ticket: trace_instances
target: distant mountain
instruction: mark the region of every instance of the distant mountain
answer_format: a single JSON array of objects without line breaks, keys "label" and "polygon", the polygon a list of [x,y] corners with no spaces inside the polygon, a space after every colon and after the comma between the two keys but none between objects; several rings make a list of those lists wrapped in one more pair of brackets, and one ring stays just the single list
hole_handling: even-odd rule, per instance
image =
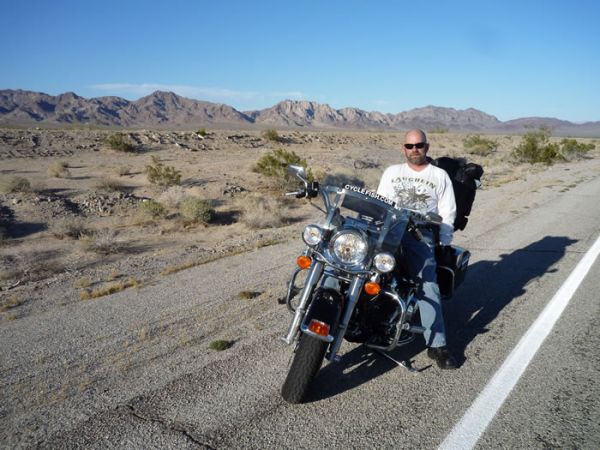
[{"label": "distant mountain", "polygon": [[416,127],[425,128],[446,128],[454,130],[473,131],[480,131],[491,130],[502,123],[496,117],[475,109],[471,108],[464,110],[457,110],[453,108],[448,108],[432,106],[428,106],[421,108],[417,108],[397,114],[394,118],[394,125],[406,128]]},{"label": "distant mountain", "polygon": [[472,108],[461,110],[445,107],[429,106],[413,109],[396,114],[369,112],[356,108],[335,109],[328,105],[309,101],[284,100],[269,108],[261,110],[241,112],[227,105],[189,99],[170,92],[158,91],[134,101],[109,96],[86,99],[71,92],[53,96],[42,93],[20,90],[0,90],[0,125],[29,126],[33,125],[56,126],[75,124],[87,124],[95,126],[140,128],[196,128],[201,126],[238,127],[253,127],[335,129],[365,129],[404,130],[414,127],[426,129],[446,129],[453,131],[489,133],[521,133],[529,127],[550,126],[556,135],[600,136],[600,122],[590,122],[579,124],[553,118],[522,118],[503,122],[493,116]]},{"label": "distant mountain", "polygon": [[237,125],[243,123],[252,123],[251,119],[233,108],[227,105],[189,99],[167,92],[158,91],[134,101],[130,101],[117,97],[101,97],[88,99],[69,93],[53,96],[41,93],[18,90],[1,90],[0,95],[0,123],[20,125],[37,123],[53,125],[68,124],[84,124],[120,127],[163,127],[196,126],[203,124]]},{"label": "distant mountain", "polygon": [[342,128],[370,128],[374,127],[385,128],[392,128],[391,116],[376,112],[372,113],[355,108],[345,108],[338,110],[334,109],[328,105],[309,101],[299,101],[285,100],[269,108],[259,111],[253,111],[248,114],[258,124],[287,127]]}]

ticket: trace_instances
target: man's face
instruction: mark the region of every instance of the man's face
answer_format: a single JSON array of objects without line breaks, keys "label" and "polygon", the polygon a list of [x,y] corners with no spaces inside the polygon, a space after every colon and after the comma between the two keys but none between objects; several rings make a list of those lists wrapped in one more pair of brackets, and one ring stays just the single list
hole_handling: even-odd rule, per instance
[{"label": "man's face", "polygon": [[[405,155],[409,163],[419,166],[426,164],[427,160],[426,159],[427,152],[429,148],[429,144],[425,142],[426,138],[420,133],[409,133],[406,137],[403,147]],[[406,148],[406,143],[413,148]]]}]

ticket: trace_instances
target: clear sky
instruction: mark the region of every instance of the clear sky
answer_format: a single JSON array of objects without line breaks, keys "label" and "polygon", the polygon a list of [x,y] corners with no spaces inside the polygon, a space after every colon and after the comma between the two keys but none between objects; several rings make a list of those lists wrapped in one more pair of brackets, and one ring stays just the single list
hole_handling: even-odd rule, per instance
[{"label": "clear sky", "polygon": [[518,1],[508,0],[484,1],[391,1],[363,0],[279,1],[107,0],[0,0],[0,45],[2,49],[0,89],[26,89],[55,95],[69,90],[88,98],[113,94],[133,100],[156,90],[170,90],[187,97],[229,104],[239,110],[262,109],[286,98],[310,100],[330,104],[333,108],[356,107],[370,111],[397,112],[428,105],[479,109],[504,120],[529,116],[548,116],[579,122],[600,120],[600,1]]}]

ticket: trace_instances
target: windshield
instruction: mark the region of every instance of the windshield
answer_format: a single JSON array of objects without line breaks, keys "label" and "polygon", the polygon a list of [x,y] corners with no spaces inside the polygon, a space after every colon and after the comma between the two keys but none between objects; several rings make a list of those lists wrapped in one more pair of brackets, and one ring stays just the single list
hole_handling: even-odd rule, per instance
[{"label": "windshield", "polygon": [[376,221],[385,221],[386,215],[395,212],[394,203],[393,201],[374,192],[354,186],[346,185],[342,191],[343,197],[341,207],[351,210],[361,215],[370,217]]}]

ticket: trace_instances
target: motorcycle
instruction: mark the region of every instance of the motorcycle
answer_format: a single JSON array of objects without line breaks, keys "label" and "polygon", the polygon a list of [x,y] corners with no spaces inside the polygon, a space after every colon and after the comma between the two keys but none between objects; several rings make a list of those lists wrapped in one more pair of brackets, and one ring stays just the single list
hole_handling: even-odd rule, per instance
[{"label": "motorcycle", "polygon": [[[421,226],[437,228],[443,219],[437,214],[422,214],[418,211],[396,207],[395,202],[376,193],[357,186],[347,185],[340,187],[329,185],[320,186],[316,181],[309,182],[304,168],[300,166],[288,166],[288,173],[301,181],[302,187],[297,191],[285,194],[299,198],[321,197],[325,209],[319,208],[325,215],[324,223],[307,225],[301,235],[306,247],[299,257],[289,282],[285,302],[294,316],[282,341],[294,347],[293,359],[281,391],[282,396],[288,403],[299,403],[304,400],[310,385],[325,359],[331,362],[340,362],[339,350],[343,340],[359,343],[378,352],[411,371],[416,371],[408,362],[395,360],[385,353],[409,343],[426,330],[420,325],[416,295],[418,285],[403,267],[400,245],[404,233],[410,233],[417,239],[422,239]],[[438,263],[438,282],[442,296],[448,299],[462,281],[468,266],[470,252],[454,245],[442,264]],[[297,285],[299,278],[305,278],[302,286]]]}]

